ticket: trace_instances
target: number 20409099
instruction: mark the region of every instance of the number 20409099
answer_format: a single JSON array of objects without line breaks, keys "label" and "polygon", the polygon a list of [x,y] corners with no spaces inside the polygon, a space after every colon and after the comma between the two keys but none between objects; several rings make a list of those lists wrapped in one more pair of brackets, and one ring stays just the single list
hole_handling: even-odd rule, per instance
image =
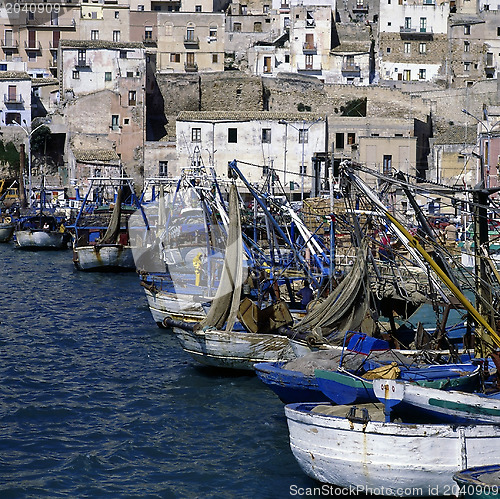
[{"label": "number 20409099", "polygon": [[3,5],[0,2],[0,7],[4,6],[8,14],[30,13],[34,14],[39,13],[50,13],[54,12],[56,13],[60,12],[61,8],[60,4],[47,2],[48,3],[12,3],[8,2]]}]

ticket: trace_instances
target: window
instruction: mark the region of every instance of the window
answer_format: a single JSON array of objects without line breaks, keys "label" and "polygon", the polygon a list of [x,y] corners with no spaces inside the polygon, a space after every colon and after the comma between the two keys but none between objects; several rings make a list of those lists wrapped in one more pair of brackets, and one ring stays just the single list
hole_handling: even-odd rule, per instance
[{"label": "window", "polygon": [[254,32],[262,32],[262,23],[260,22],[254,22],[254,29],[253,27]]},{"label": "window", "polygon": [[263,7],[263,13],[265,14],[269,13],[270,6],[268,4],[264,4]]},{"label": "window", "polygon": [[391,53],[391,48],[389,47],[388,46],[386,50],[388,54]]},{"label": "window", "polygon": [[161,177],[167,177],[168,175],[168,161],[159,161],[159,170],[158,170],[160,178]]},{"label": "window", "polygon": [[201,128],[192,128],[191,131],[191,141],[194,142],[201,142]]},{"label": "window", "polygon": [[241,15],[247,15],[247,5],[241,5]]},{"label": "window", "polygon": [[228,128],[228,143],[237,143],[237,129],[235,128]]},{"label": "window", "polygon": [[271,73],[272,71],[272,67],[271,60],[272,60],[270,56],[265,56],[264,59],[264,67],[263,69],[264,73]]},{"label": "window", "polygon": [[118,131],[119,129],[119,115],[112,115],[111,127],[113,131]]},{"label": "window", "polygon": [[136,91],[134,90],[128,92],[128,105],[131,106],[135,106],[136,104]]},{"label": "window", "polygon": [[464,52],[470,52],[470,42],[468,41],[464,41]]},{"label": "window", "polygon": [[284,58],[285,58],[285,63],[289,63],[290,61],[290,55],[288,54],[286,54]]},{"label": "window", "polygon": [[217,27],[210,27],[209,30],[209,38],[213,41],[217,40]]},{"label": "window", "polygon": [[144,11],[144,5],[138,5],[137,8],[138,11]]},{"label": "window", "polygon": [[195,39],[195,35],[194,28],[190,27],[188,27],[186,31],[186,41],[194,41]]},{"label": "window", "polygon": [[419,69],[419,79],[424,80],[426,79],[426,69]]},{"label": "window", "polygon": [[335,141],[335,145],[336,149],[344,149],[344,133],[336,133]]},{"label": "window", "polygon": [[216,64],[217,62],[218,64],[218,54],[212,54],[212,63]]},{"label": "window", "polygon": [[427,19],[425,18],[420,18],[420,31],[421,33],[425,33],[427,30]]},{"label": "window", "polygon": [[419,46],[419,53],[421,54],[425,54],[427,52],[426,49],[426,43],[420,43]]},{"label": "window", "polygon": [[314,15],[312,11],[306,11],[306,27],[315,27],[315,22]]},{"label": "window", "polygon": [[105,81],[112,81],[112,73],[110,72],[105,72]]},{"label": "window", "polygon": [[195,12],[202,12],[202,6],[200,5],[196,5],[195,8]]},{"label": "window", "polygon": [[170,56],[170,62],[179,63],[180,63],[180,53],[171,53]]},{"label": "window", "polygon": [[500,36],[500,27],[497,27],[497,36]]},{"label": "window", "polygon": [[271,143],[271,129],[264,128],[263,130],[262,128],[262,143]]},{"label": "window", "polygon": [[31,62],[36,62],[37,60],[37,56],[36,52],[28,52],[28,61]]},{"label": "window", "polygon": [[469,62],[464,62],[464,70],[465,72],[469,72],[470,70],[471,63]]},{"label": "window", "polygon": [[30,11],[28,13],[28,20],[33,20],[35,19],[35,15],[34,12]]},{"label": "window", "polygon": [[113,33],[113,41],[115,42],[119,42],[120,40],[120,31],[118,30],[114,30]]},{"label": "window", "polygon": [[405,22],[404,26],[406,30],[411,29],[411,17],[405,17]]},{"label": "window", "polygon": [[126,59],[127,57],[127,51],[121,50],[120,53],[120,59]]},{"label": "window", "polygon": [[72,75],[72,79],[80,79],[80,74],[78,70],[73,70]]},{"label": "window", "polygon": [[471,32],[470,25],[465,25],[464,28],[464,35],[470,35]]},{"label": "window", "polygon": [[99,38],[99,31],[97,30],[91,30],[91,40],[98,40]]},{"label": "window", "polygon": [[384,155],[383,158],[383,174],[388,175],[391,173],[392,169],[392,155]]},{"label": "window", "polygon": [[299,132],[299,143],[303,144],[308,143],[308,130],[306,129],[300,129]]},{"label": "window", "polygon": [[411,79],[411,70],[403,70],[403,80],[406,81],[410,81]]},{"label": "window", "polygon": [[115,19],[119,19],[119,11],[114,11],[114,17]]},{"label": "window", "polygon": [[241,23],[235,22],[233,25],[233,31],[236,32],[241,32]]},{"label": "window", "polygon": [[404,45],[404,53],[409,54],[411,53],[411,44],[409,42],[405,42]]},{"label": "window", "polygon": [[153,30],[151,26],[147,26],[145,27],[144,38],[146,40],[152,40],[152,30]]},{"label": "window", "polygon": [[134,75],[133,71],[127,71],[126,73],[126,77],[129,78],[133,78],[134,76]]},{"label": "window", "polygon": [[311,54],[306,54],[305,57],[305,68],[308,70],[312,70],[313,68],[313,57],[315,57]]},{"label": "window", "polygon": [[348,145],[352,145],[355,144],[355,133],[348,133],[347,136],[347,143]]},{"label": "window", "polygon": [[128,118],[124,118],[124,125],[128,125],[130,121],[130,119]]}]

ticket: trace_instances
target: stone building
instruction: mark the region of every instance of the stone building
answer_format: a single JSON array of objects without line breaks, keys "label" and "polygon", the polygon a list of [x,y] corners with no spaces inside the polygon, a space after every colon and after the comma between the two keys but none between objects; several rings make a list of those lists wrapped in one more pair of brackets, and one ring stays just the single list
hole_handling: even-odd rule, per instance
[{"label": "stone building", "polygon": [[431,2],[427,0],[414,0],[406,2],[400,1],[396,4],[394,0],[382,0],[380,4],[379,33],[379,72],[381,80],[426,81],[432,81],[438,78],[447,59],[448,49],[448,28],[449,2]]},{"label": "stone building", "polygon": [[227,164],[235,158],[240,164],[240,168],[249,182],[263,183],[273,170],[275,181],[282,184],[286,192],[292,193],[295,200],[303,195],[310,196],[315,171],[326,171],[319,163],[325,162],[327,134],[326,119],[320,115],[309,113],[231,112],[181,112],[177,119],[177,142],[178,164],[180,168],[190,166],[193,155],[200,154],[204,165],[214,166],[218,177],[227,179]]}]

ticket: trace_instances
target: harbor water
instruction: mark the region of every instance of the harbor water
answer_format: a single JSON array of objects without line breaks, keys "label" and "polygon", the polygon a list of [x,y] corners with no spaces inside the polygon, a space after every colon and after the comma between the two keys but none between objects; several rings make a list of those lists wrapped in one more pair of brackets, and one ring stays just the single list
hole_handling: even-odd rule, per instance
[{"label": "harbor water", "polygon": [[28,252],[16,249],[11,243],[0,245],[0,264],[2,279],[0,307],[1,390],[0,399],[0,498],[87,497],[168,498],[172,497],[267,498],[298,496],[302,488],[318,488],[319,484],[304,476],[291,454],[283,405],[255,376],[227,374],[199,367],[183,352],[174,336],[158,328],[152,319],[136,273],[120,274],[83,273],[73,269],[70,251]]},{"label": "harbor water", "polygon": [[304,475],[291,453],[283,404],[256,376],[207,369],[199,366],[182,350],[172,333],[159,329],[153,321],[136,273],[112,274],[79,272],[73,268],[70,251],[26,252],[4,243],[0,248],[1,287],[0,316],[1,381],[0,390],[0,498],[192,498],[279,498],[329,495],[367,497],[361,494],[321,485]]}]

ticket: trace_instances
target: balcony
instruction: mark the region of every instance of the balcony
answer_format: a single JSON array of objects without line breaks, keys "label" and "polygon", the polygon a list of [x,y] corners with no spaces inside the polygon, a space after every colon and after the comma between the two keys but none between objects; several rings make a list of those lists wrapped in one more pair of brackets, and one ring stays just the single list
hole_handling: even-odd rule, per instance
[{"label": "balcony", "polygon": [[24,104],[24,100],[21,94],[4,94],[4,104],[9,105],[20,105]]},{"label": "balcony", "polygon": [[433,35],[432,28],[419,28],[419,29],[402,26],[400,28],[400,33],[401,39],[406,40],[418,39],[421,40],[433,40]]},{"label": "balcony", "polygon": [[1,45],[2,43],[2,49],[7,50],[15,50],[17,51],[19,46],[19,42],[14,40],[2,40]]},{"label": "balcony", "polygon": [[78,58],[76,63],[75,66],[76,68],[85,69],[90,69],[91,67],[91,65],[89,61],[85,58]]},{"label": "balcony", "polygon": [[142,40],[143,44],[148,47],[156,47],[157,45],[157,38],[155,37],[148,37],[144,36]]},{"label": "balcony", "polygon": [[184,46],[187,48],[199,48],[199,39],[198,37],[190,36],[185,36],[184,39]]},{"label": "balcony", "polygon": [[306,72],[310,74],[317,74],[322,72],[322,67],[321,63],[317,63],[309,64],[305,63],[307,64],[298,64],[297,67],[297,71],[300,72]]},{"label": "balcony", "polygon": [[35,19],[30,19],[26,18],[26,26],[35,27],[39,30],[52,30],[56,29],[59,30],[63,30],[67,29],[72,30],[76,29],[76,19],[54,18],[48,20],[42,21]]},{"label": "balcony", "polygon": [[197,63],[187,63],[187,61],[184,65],[184,67],[186,72],[196,72],[198,71],[198,67]]},{"label": "balcony", "polygon": [[352,63],[344,63],[342,66],[341,73],[342,71],[343,76],[360,76],[361,71],[360,66]]},{"label": "balcony", "polygon": [[42,51],[42,48],[41,43],[39,40],[38,42],[34,41],[25,41],[24,44],[25,50],[28,51]]},{"label": "balcony", "polygon": [[316,44],[312,43],[305,42],[304,44],[303,42],[303,53],[306,54],[317,54],[317,48]]},{"label": "balcony", "polygon": [[369,5],[357,4],[352,10],[353,13],[358,14],[368,14],[369,9]]}]

